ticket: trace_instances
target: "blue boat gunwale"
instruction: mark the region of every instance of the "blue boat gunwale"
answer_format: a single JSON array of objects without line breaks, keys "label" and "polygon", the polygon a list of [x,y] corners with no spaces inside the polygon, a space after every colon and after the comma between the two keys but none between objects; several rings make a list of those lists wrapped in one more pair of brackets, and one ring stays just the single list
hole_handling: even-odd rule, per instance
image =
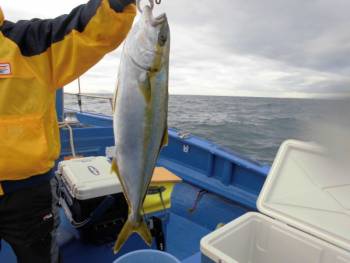
[{"label": "blue boat gunwale", "polygon": [[[162,149],[158,161],[158,165],[163,166],[177,174],[187,182],[235,202],[255,210],[257,197],[269,171],[270,167],[266,165],[262,165],[241,156],[212,142],[193,135],[183,138],[177,129],[169,128],[169,146]],[[81,154],[88,155],[105,155],[105,147],[114,145],[113,126],[112,116],[107,116],[102,114],[78,112],[76,111],[77,118],[81,123],[91,125],[87,127],[73,127],[74,135],[74,139],[81,148]],[[67,130],[61,130],[62,151],[64,155],[69,155],[70,151],[69,144],[69,134]],[[185,158],[183,155],[183,146],[187,146],[192,149],[196,149],[196,153],[192,155],[191,150]],[[190,160],[195,160],[196,165],[191,165]],[[89,143],[88,147],[84,146]]]},{"label": "blue boat gunwale", "polygon": [[[219,145],[207,139],[203,139],[193,134],[189,134],[189,138],[181,138],[180,131],[175,128],[168,128],[169,135],[189,145],[196,146],[208,151],[212,154],[225,158],[235,163],[240,166],[250,169],[263,174],[267,174],[270,168],[270,165],[263,165],[236,152],[232,150]],[[90,129],[108,128],[112,127],[112,117],[106,115],[95,113],[90,113],[81,112],[70,110],[76,113],[79,120],[83,122],[88,118],[93,119],[96,126],[96,120],[101,120],[106,122],[105,125],[90,127],[77,127],[77,129]]]}]

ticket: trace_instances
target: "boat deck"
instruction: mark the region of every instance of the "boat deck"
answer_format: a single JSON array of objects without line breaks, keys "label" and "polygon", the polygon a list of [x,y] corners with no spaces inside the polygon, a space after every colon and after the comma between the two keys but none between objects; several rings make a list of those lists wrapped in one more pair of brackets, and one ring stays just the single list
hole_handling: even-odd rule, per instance
[{"label": "boat deck", "polygon": [[[177,257],[180,261],[200,262],[198,261],[192,261],[197,257],[190,257],[196,254],[199,250],[200,239],[207,234],[214,230],[218,224],[225,223],[245,213],[248,209],[210,193],[204,193],[197,203],[197,207],[194,207],[200,189],[185,183],[181,183],[175,187],[172,198],[172,206],[167,212],[167,217],[162,213],[161,217],[165,218],[166,234],[166,251]],[[94,245],[85,243],[80,240],[76,230],[69,224],[62,210],[61,215],[61,223],[58,234],[58,238],[64,263],[89,262],[113,262],[114,259],[130,251],[147,247],[137,235],[133,235],[125,245],[120,253],[115,256],[112,252],[113,243],[101,245]],[[7,243],[3,241],[3,246],[0,255],[1,262],[16,263],[15,257]],[[190,212],[190,208],[195,208]]]}]

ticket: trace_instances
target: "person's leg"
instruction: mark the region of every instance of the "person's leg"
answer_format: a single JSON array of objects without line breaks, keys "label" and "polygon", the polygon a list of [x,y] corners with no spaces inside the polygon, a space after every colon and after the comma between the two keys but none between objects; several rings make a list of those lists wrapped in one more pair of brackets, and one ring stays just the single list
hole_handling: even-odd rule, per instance
[{"label": "person's leg", "polygon": [[0,203],[0,211],[1,221],[0,234],[12,247],[17,257],[18,263],[36,262],[54,263],[58,262],[58,249],[56,241],[56,233],[59,220],[58,216],[57,199],[54,183],[47,182],[32,188],[22,189],[4,196]]}]

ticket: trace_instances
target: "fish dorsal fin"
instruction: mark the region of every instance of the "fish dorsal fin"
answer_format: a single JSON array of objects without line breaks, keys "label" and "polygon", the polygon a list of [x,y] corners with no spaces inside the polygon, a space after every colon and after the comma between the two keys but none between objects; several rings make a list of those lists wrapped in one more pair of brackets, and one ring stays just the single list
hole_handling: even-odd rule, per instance
[{"label": "fish dorsal fin", "polygon": [[113,158],[111,166],[111,172],[115,172],[119,178],[120,175],[119,172],[119,168],[117,162],[115,158]]},{"label": "fish dorsal fin", "polygon": [[113,96],[112,105],[112,112],[114,113],[116,108],[117,94],[118,94],[119,86],[119,80],[118,83],[116,85],[115,91]]}]

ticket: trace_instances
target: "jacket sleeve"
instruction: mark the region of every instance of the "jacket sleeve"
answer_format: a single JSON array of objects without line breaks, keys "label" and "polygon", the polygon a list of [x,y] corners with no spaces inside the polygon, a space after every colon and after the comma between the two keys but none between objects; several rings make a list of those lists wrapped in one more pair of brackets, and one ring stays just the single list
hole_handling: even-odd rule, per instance
[{"label": "jacket sleeve", "polygon": [[54,19],[35,19],[27,21],[20,21],[16,23],[5,21],[2,27],[2,31],[4,35],[14,41],[20,49],[22,55],[36,77],[46,82],[52,87],[57,88],[64,86],[85,72],[100,60],[104,55],[117,47],[124,39],[129,31],[136,13],[136,9],[133,0],[91,0],[87,3],[79,6],[72,10],[70,14],[60,16]]}]

